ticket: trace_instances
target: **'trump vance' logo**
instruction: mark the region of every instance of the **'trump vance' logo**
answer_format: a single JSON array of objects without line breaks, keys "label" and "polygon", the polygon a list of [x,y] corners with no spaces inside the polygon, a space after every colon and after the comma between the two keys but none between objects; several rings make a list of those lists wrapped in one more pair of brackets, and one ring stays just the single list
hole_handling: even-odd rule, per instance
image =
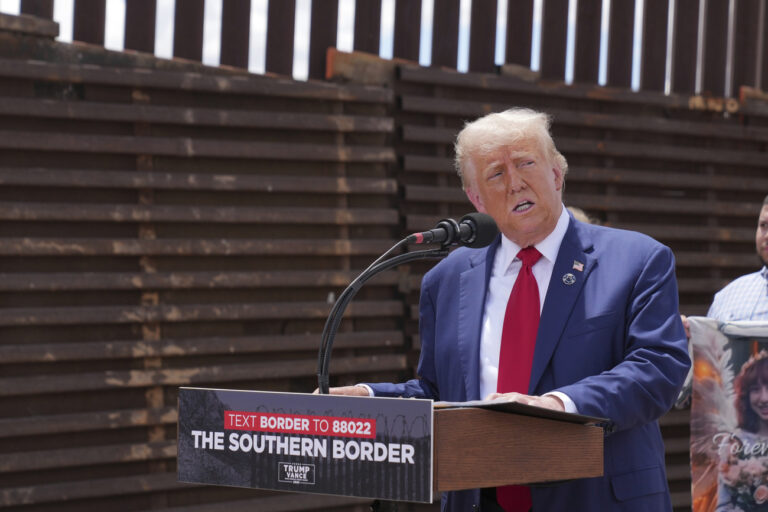
[{"label": "'trump vance' logo", "polygon": [[292,463],[278,462],[278,468],[279,472],[278,481],[282,482],[298,484],[315,484],[315,469],[314,464]]}]

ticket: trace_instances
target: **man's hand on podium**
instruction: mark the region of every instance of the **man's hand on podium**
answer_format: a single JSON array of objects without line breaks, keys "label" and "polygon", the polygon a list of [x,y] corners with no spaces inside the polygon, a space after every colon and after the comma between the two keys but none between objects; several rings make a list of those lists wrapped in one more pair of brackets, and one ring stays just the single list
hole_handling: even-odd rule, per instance
[{"label": "man's hand on podium", "polygon": [[565,411],[565,407],[561,399],[554,395],[548,394],[541,396],[536,396],[526,395],[515,392],[508,393],[491,393],[484,400],[494,400],[504,398],[511,402],[515,402],[558,411]]},{"label": "man's hand on podium", "polygon": [[[361,396],[365,397],[369,397],[370,395],[367,387],[356,385],[354,386],[349,386],[333,387],[329,388],[329,394],[334,395]],[[319,389],[315,389],[312,394],[319,394]]]}]

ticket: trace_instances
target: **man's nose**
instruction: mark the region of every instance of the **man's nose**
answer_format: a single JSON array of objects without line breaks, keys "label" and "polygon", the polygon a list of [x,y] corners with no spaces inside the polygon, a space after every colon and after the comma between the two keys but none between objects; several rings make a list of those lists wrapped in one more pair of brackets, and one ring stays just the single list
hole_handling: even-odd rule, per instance
[{"label": "man's nose", "polygon": [[505,169],[506,182],[508,191],[517,192],[525,187],[525,183],[516,169],[510,166]]}]

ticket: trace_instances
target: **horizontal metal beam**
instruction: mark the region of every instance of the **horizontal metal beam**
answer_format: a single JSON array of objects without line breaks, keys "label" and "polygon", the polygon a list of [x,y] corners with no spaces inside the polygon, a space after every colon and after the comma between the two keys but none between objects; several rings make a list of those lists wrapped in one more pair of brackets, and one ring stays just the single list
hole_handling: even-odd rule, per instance
[{"label": "horizontal metal beam", "polygon": [[372,194],[391,195],[397,193],[397,183],[394,179],[382,178],[326,177],[314,175],[306,176],[285,176],[250,174],[234,174],[181,172],[93,170],[78,170],[54,168],[7,168],[0,168],[0,185],[5,186],[88,188],[176,190],[189,191],[216,191],[329,194]]},{"label": "horizontal metal beam", "polygon": [[156,123],[174,125],[217,127],[260,128],[274,130],[320,131],[350,133],[391,133],[394,129],[394,122],[391,118],[380,116],[317,114],[309,112],[276,112],[245,109],[237,109],[158,106],[135,104],[125,104],[103,103],[82,101],[78,102],[37,99],[11,98],[0,98],[0,115],[34,118],[139,123]]},{"label": "horizontal metal beam", "polygon": [[[316,375],[317,361],[313,358],[250,363],[197,366],[186,368],[174,368],[121,371],[113,370],[104,372],[65,374],[59,374],[55,380],[42,376],[0,378],[0,397],[35,395],[49,393],[65,393],[162,386],[209,385],[224,383],[249,382],[288,378],[312,377]],[[401,354],[371,356],[337,357],[333,360],[334,373],[338,375],[351,374],[363,374],[367,372],[401,371],[407,368],[406,356]],[[43,467],[64,467],[77,464],[77,458],[70,460],[64,457],[57,461],[45,462],[45,457],[39,457],[39,462],[35,463],[24,459],[23,454],[30,455],[29,451],[12,457],[6,453],[0,461],[0,472],[34,470]],[[137,460],[145,460],[149,457],[144,455]]]},{"label": "horizontal metal beam", "polygon": [[156,69],[106,67],[91,65],[80,65],[8,59],[0,59],[0,77],[17,78],[55,82],[84,83],[132,88],[153,88],[177,91],[209,92],[231,95],[260,95],[291,98],[384,104],[391,103],[393,96],[392,90],[371,86],[342,85],[320,82],[305,82],[239,73],[228,76],[224,74],[204,74],[192,72],[175,72]]},{"label": "horizontal metal beam", "polygon": [[230,139],[213,139],[177,137],[119,136],[88,134],[13,131],[0,131],[0,149],[44,151],[72,153],[72,152],[132,155],[152,155],[191,158],[256,159],[292,161],[363,163],[390,163],[396,160],[393,148],[378,146],[347,146],[322,144],[252,141],[234,141]]},{"label": "horizontal metal beam", "polygon": [[381,254],[392,246],[396,241],[366,240],[319,239],[278,240],[230,239],[89,239],[67,238],[0,238],[0,256],[245,256],[283,256],[318,255],[333,256],[376,255]]},{"label": "horizontal metal beam", "polygon": [[[153,341],[142,340],[71,342],[59,342],[39,344],[16,344],[0,345],[0,359],[5,363],[52,363],[64,361],[77,361],[158,358],[180,358],[207,355],[235,355],[284,352],[288,346],[292,352],[311,351],[319,349],[320,332],[311,334],[260,335],[256,336],[173,339],[165,339]],[[352,333],[338,333],[333,344],[338,348],[371,349],[401,346],[404,342],[403,333],[396,331],[356,331]],[[8,430],[0,429],[0,437],[12,435]],[[104,428],[105,425],[93,424],[89,429]],[[1,427],[6,420],[0,420]]]},{"label": "horizontal metal beam", "polygon": [[283,207],[254,207],[142,205],[110,204],[33,203],[19,202],[14,203],[0,202],[0,220],[15,221],[101,222],[130,223],[158,222],[163,223],[204,223],[208,224],[231,223],[330,225],[336,226],[357,225],[394,225],[398,223],[397,211],[393,209],[350,209]]}]

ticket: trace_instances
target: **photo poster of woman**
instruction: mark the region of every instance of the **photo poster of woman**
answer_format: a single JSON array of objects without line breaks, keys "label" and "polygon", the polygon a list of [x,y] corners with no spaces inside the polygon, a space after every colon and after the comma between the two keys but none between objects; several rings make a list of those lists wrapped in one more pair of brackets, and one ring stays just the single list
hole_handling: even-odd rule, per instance
[{"label": "photo poster of woman", "polygon": [[768,322],[737,322],[725,323],[702,317],[689,317],[692,360],[691,438],[692,508],[694,512],[768,512]]}]

